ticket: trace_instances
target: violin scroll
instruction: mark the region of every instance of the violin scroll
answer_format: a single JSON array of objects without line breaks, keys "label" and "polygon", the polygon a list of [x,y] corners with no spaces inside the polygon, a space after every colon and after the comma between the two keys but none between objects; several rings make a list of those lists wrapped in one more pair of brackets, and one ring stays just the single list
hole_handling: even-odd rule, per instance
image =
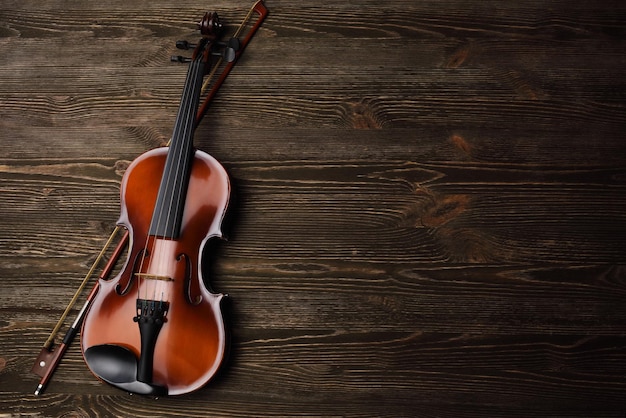
[{"label": "violin scroll", "polygon": [[206,12],[202,20],[198,24],[198,28],[202,35],[212,38],[217,37],[221,31],[223,27],[216,12]]}]

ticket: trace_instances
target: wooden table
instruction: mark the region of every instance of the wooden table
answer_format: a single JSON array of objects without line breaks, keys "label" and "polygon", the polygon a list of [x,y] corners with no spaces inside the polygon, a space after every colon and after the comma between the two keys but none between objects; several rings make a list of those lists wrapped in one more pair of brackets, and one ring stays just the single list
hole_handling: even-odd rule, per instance
[{"label": "wooden table", "polygon": [[213,289],[231,295],[225,310],[232,335],[231,356],[218,378],[191,395],[158,399],[130,396],[92,377],[75,341],[42,397],[32,395],[39,379],[29,371],[46,338],[119,217],[119,183],[127,164],[143,152],[166,143],[171,134],[186,70],[170,61],[176,39],[198,40],[193,25],[208,10],[216,10],[231,31],[252,5],[242,1],[103,0],[96,2],[5,0],[0,7],[0,358],[0,416],[218,416],[623,417],[626,412],[626,88],[626,4],[622,1],[573,2],[569,0],[491,1],[266,1],[270,14],[219,93],[195,135],[196,146],[220,160],[231,176],[233,191],[227,242],[215,245],[207,256]]}]

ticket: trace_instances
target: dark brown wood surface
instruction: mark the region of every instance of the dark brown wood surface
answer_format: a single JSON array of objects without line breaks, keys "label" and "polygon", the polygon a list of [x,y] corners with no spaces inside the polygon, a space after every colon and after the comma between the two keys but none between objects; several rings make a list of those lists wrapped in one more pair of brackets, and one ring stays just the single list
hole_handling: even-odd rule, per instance
[{"label": "dark brown wood surface", "polygon": [[232,335],[231,356],[218,378],[199,391],[182,397],[155,399],[131,396],[101,383],[88,372],[76,343],[72,345],[43,397],[32,395],[39,379],[29,371],[45,339],[114,226],[119,214],[119,183],[125,167],[138,155],[169,140],[185,75],[185,65],[169,63],[176,39],[196,40],[192,24],[208,10],[217,11],[231,31],[252,4],[242,1],[101,0],[97,2],[2,0],[0,10],[0,416],[225,416],[624,417],[626,413],[626,4],[622,1],[573,2],[569,0],[491,1],[266,1],[270,14],[220,92],[196,134],[196,146],[221,160],[232,178],[234,198],[226,243],[218,243],[208,256],[214,289],[231,295],[225,310]]}]

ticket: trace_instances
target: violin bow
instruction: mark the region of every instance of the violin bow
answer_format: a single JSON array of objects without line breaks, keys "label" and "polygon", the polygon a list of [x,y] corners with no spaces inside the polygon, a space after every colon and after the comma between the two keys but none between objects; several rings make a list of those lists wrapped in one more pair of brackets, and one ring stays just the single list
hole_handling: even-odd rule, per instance
[{"label": "violin bow", "polygon": [[[86,313],[97,292],[99,280],[106,280],[109,276],[127,244],[129,239],[129,234],[127,230],[113,251],[85,302],[74,321],[66,333],[60,345],[54,349],[53,344],[56,335],[82,292],[116,236],[123,227],[117,226],[111,234],[60,318],[44,344],[32,368],[32,372],[41,377],[40,381],[34,393],[38,396],[42,393],[59,364],[67,349],[77,334]],[[249,11],[231,39],[238,39],[237,47],[234,51],[234,56],[224,67],[217,80],[213,83],[196,115],[195,126],[199,124],[206,113],[212,100],[252,38],[266,17],[268,12],[262,0],[258,0]],[[220,57],[204,81],[202,88],[203,94],[209,86],[211,81],[224,59]],[[241,32],[245,29],[254,13],[258,14],[257,20],[251,27],[243,40],[239,39]]]}]

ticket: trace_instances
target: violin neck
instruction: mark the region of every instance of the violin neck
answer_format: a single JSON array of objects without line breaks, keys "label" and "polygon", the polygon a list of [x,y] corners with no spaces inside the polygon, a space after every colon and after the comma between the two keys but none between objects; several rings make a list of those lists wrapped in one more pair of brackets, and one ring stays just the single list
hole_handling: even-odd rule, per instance
[{"label": "violin neck", "polygon": [[195,127],[195,118],[198,110],[203,78],[205,70],[205,63],[199,58],[193,60],[189,65],[185,86],[183,92],[161,181],[149,231],[150,235],[171,239],[175,239],[179,236],[191,165],[194,153],[193,140],[193,135]]}]

